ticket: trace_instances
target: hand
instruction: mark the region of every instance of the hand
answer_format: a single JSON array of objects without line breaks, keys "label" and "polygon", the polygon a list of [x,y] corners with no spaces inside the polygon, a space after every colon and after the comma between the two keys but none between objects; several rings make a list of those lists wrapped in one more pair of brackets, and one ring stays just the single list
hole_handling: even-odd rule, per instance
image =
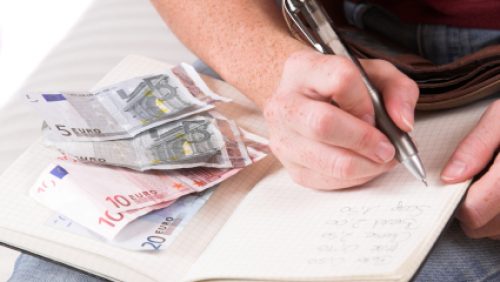
[{"label": "hand", "polygon": [[442,180],[449,183],[461,182],[472,177],[482,170],[488,164],[491,159],[495,157],[494,163],[483,176],[470,187],[464,201],[459,208],[457,216],[466,235],[472,238],[479,238],[488,237],[494,239],[500,239],[500,154],[494,155],[497,151],[500,145],[500,100],[496,100],[488,109],[482,117],[475,129],[463,140],[454,153],[445,167],[441,175]]},{"label": "hand", "polygon": [[[353,63],[344,57],[332,55],[323,55],[314,51],[309,50],[294,53],[285,64],[280,83],[277,90],[264,106],[264,114],[269,126],[271,149],[280,160],[295,181],[302,185],[318,189],[335,189],[355,186],[366,182],[395,166],[395,149],[384,134],[374,127],[374,112],[371,100],[359,72]],[[412,130],[414,118],[414,109],[418,96],[418,88],[415,83],[389,63],[381,60],[364,60],[362,63],[371,80],[382,94],[388,113],[398,127],[407,132]]]}]

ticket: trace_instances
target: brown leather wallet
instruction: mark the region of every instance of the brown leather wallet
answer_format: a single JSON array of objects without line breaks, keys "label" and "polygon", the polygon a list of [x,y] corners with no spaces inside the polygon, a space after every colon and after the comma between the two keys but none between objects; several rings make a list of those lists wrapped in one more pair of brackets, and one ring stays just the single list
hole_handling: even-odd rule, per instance
[{"label": "brown leather wallet", "polygon": [[[350,45],[352,51],[360,58],[374,58],[387,60],[392,63],[411,78],[417,82],[420,90],[420,94],[417,106],[417,110],[437,110],[458,107],[500,92],[500,44],[495,45],[484,48],[474,53],[467,55],[447,64],[437,65],[385,37],[369,31],[360,29],[340,21],[335,21],[335,25],[346,43]],[[305,40],[288,17],[287,13],[283,12],[285,19],[292,34],[300,40]]]}]

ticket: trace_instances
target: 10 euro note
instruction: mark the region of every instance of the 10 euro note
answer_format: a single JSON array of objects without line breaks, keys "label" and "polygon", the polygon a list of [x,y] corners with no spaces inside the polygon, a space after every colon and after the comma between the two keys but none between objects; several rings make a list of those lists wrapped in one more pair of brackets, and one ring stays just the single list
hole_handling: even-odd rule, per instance
[{"label": "10 euro note", "polygon": [[51,141],[55,130],[48,127],[43,128],[45,144],[58,149],[65,154],[69,155],[83,162],[93,162],[101,165],[120,166],[142,171],[153,169],[168,170],[203,166],[221,168],[244,167],[252,163],[249,156],[240,131],[236,124],[216,112],[212,112],[200,114],[175,121],[148,130],[130,139],[95,142],[79,142]]},{"label": "10 euro note", "polygon": [[129,224],[112,240],[106,240],[95,234],[95,233],[65,216],[55,213],[47,220],[46,225],[66,232],[96,240],[105,242],[111,245],[126,249],[137,251],[158,251],[166,249],[178,236],[184,228],[203,206],[208,200],[212,194],[213,190],[212,189],[202,192],[185,196],[177,200],[169,206],[140,217]]},{"label": "10 euro note", "polygon": [[[221,168],[199,167],[166,171],[156,170],[141,172],[115,167],[106,167],[82,164],[68,156],[62,156],[58,159],[65,161],[58,163],[69,175],[66,181],[67,185],[72,185],[74,189],[85,192],[98,206],[103,206],[108,210],[115,212],[121,212],[139,209],[164,202],[174,200],[184,195],[205,190],[218,184],[239,172],[242,168]],[[266,140],[261,137],[244,131],[243,137],[252,162],[256,162],[265,157],[267,153]]]},{"label": "10 euro note", "polygon": [[[113,239],[126,226],[139,217],[152,211],[169,206],[177,199],[185,195],[204,190],[217,184],[236,174],[241,168],[225,169],[197,168],[174,171],[155,171],[144,173],[122,168],[87,165],[60,157],[64,160],[56,161],[48,166],[42,173],[30,190],[30,196],[47,207],[67,217],[97,234],[109,240]],[[249,152],[255,162],[261,159],[267,154],[260,149],[265,148],[265,139],[246,133],[245,140],[250,140]]]},{"label": "10 euro note", "polygon": [[42,116],[48,125],[54,129],[51,138],[60,141],[92,141],[115,140],[129,138],[151,128],[198,113],[212,109],[214,101],[228,101],[228,99],[219,96],[212,92],[193,68],[186,64],[182,64],[172,69],[166,69],[161,73],[127,80],[105,87],[93,92],[82,92],[38,93],[27,95],[28,100]]},{"label": "10 euro note", "polygon": [[[169,201],[139,209],[132,210],[124,212],[115,212],[107,208],[103,205],[99,205],[97,201],[93,200],[88,193],[72,183],[72,178],[68,176],[70,172],[61,164],[56,162],[49,165],[42,173],[30,190],[30,196],[45,206],[70,218],[103,237],[109,240],[114,238],[126,225],[137,218],[154,210],[164,208],[173,203],[173,201]],[[92,174],[87,176],[91,178]]]}]

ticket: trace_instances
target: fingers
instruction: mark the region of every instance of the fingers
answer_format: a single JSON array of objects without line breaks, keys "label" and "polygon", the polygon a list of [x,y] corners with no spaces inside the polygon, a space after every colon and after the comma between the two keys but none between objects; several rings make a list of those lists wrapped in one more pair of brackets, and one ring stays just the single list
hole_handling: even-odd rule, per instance
[{"label": "fingers", "polygon": [[369,177],[373,177],[385,172],[394,166],[396,162],[393,162],[382,165],[373,162],[353,152],[337,147],[331,146],[301,137],[297,134],[289,134],[279,142],[271,139],[271,148],[280,160],[299,165],[321,174],[325,175],[338,180],[345,180]]},{"label": "fingers", "polygon": [[297,53],[288,60],[285,66],[283,76],[287,78],[286,82],[286,86],[283,87],[285,91],[299,91],[305,95],[313,99],[329,102],[333,99],[339,107],[357,117],[369,122],[373,123],[374,119],[373,105],[361,78],[361,74],[352,62],[345,58],[333,55],[325,55],[310,51]]},{"label": "fingers", "polygon": [[360,120],[340,109],[330,104],[301,97],[296,102],[301,106],[293,110],[293,115],[285,111],[283,119],[288,126],[296,131],[301,135],[313,140],[329,145],[341,147],[352,151],[377,163],[386,163],[394,159],[395,153],[395,149],[385,135],[375,128],[367,123]]},{"label": "fingers", "polygon": [[466,196],[457,213],[457,218],[466,226],[470,229],[477,229],[482,227],[500,214],[500,155],[498,155],[495,160],[494,164],[490,168],[487,173],[472,185],[469,189]]},{"label": "fingers", "polygon": [[461,226],[464,232],[468,237],[476,239],[483,238],[489,238],[493,239],[498,240],[500,239],[500,215],[498,215],[490,221],[485,225],[481,227],[477,228],[472,228],[463,223],[462,222]]},{"label": "fingers", "polygon": [[500,100],[496,100],[488,109],[482,117],[477,125],[474,129],[459,145],[445,167],[441,175],[441,179],[446,182],[451,183],[460,182],[470,178],[482,170],[492,158],[495,151],[499,148],[500,142]]},{"label": "fingers", "polygon": [[414,119],[414,111],[419,95],[419,90],[416,83],[400,71],[393,65],[387,61],[379,60],[360,60],[375,88],[382,94],[387,112],[391,118],[399,128],[407,132],[411,131],[413,129]]},{"label": "fingers", "polygon": [[[360,72],[352,62],[345,58],[339,56],[319,54],[311,51],[302,51],[295,54],[288,59],[284,67],[282,77],[276,93],[265,102],[264,115],[269,126],[271,149],[292,175],[296,181],[305,186],[321,189],[334,189],[355,186],[368,181],[392,168],[396,163],[394,159],[395,149],[384,134],[374,127],[374,111],[372,101],[363,82]],[[392,83],[390,79],[409,80],[388,63],[380,61],[369,64],[369,73],[376,73],[374,83],[387,93],[387,101],[392,108],[391,116],[398,114],[396,122],[403,130],[410,130],[413,122],[413,110],[418,92],[413,89],[405,91],[404,86],[411,88],[413,84],[402,82]],[[401,117],[400,110],[403,103],[408,103],[411,114]],[[409,93],[404,100],[397,98],[401,91]],[[335,101],[336,107],[330,104]]]},{"label": "fingers", "polygon": [[358,186],[372,180],[375,176],[366,177],[355,179],[337,179],[328,175],[321,174],[316,171],[300,165],[289,163],[284,163],[284,165],[292,179],[297,183],[303,186],[315,189],[322,190],[331,190],[340,189]]}]

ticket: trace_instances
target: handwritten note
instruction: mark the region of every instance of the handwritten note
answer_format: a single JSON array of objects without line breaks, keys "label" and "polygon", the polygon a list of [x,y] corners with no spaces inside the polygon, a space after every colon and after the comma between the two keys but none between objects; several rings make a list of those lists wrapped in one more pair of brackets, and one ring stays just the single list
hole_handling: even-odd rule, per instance
[{"label": "handwritten note", "polygon": [[333,265],[337,266],[341,264],[377,265],[391,263],[400,249],[405,247],[405,243],[415,236],[425,223],[425,213],[429,212],[430,206],[425,204],[410,204],[406,201],[401,200],[385,205],[349,205],[341,206],[328,216],[322,224],[322,232],[318,233],[312,240],[315,244],[313,254],[305,259],[307,264],[314,265]]}]

